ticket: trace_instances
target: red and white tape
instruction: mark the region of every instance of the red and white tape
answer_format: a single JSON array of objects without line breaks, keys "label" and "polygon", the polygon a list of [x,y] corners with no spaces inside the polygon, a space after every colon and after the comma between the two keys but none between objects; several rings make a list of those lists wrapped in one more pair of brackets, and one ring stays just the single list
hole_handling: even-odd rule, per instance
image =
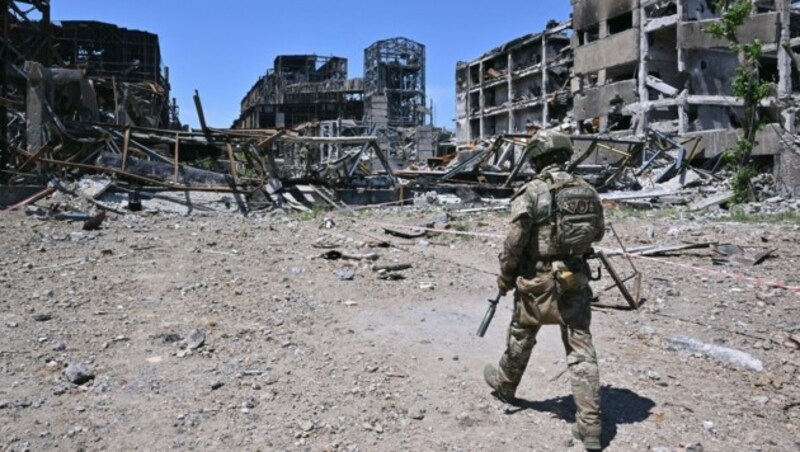
[{"label": "red and white tape", "polygon": [[[791,286],[784,282],[772,281],[759,277],[754,277],[742,274],[693,265],[676,262],[665,259],[660,259],[627,253],[620,253],[620,255],[625,255],[632,258],[654,262],[660,265],[667,265],[679,268],[686,269],[711,275],[726,277],[749,282],[755,285],[780,289],[800,293],[800,286]],[[412,231],[422,231],[446,234],[479,237],[497,239],[504,239],[503,235],[487,232],[480,232],[458,231],[388,223],[380,222],[369,222],[367,223],[384,228],[395,229],[404,229]],[[597,248],[599,250],[610,252],[613,250]],[[617,249],[612,252],[617,253]]]}]

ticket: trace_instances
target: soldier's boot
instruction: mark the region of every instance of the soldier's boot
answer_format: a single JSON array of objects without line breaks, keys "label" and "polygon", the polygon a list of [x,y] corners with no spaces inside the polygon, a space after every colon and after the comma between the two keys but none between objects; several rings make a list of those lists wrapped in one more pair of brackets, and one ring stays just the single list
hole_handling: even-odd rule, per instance
[{"label": "soldier's boot", "polygon": [[500,370],[491,365],[486,365],[484,369],[484,378],[486,382],[494,391],[493,395],[505,403],[512,404],[516,401],[515,393],[516,391],[516,387],[508,383],[502,374]]},{"label": "soldier's boot", "polygon": [[587,451],[601,451],[602,447],[601,442],[599,437],[593,437],[585,436],[581,433],[579,428],[577,424],[573,424],[572,429],[572,436],[583,443],[584,447]]}]

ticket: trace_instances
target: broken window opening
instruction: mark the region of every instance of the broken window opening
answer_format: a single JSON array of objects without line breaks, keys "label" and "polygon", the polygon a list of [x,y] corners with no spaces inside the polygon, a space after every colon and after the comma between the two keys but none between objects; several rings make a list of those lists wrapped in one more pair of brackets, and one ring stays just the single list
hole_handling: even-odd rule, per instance
[{"label": "broken window opening", "polygon": [[470,113],[474,113],[479,111],[480,109],[480,93],[478,92],[473,92],[475,93],[470,93],[469,98],[470,96]]},{"label": "broken window opening", "polygon": [[480,129],[480,121],[476,119],[477,120],[472,120],[470,123],[470,137],[474,139],[478,138],[481,136]]},{"label": "broken window opening", "polygon": [[751,158],[751,162],[756,169],[758,173],[772,173],[775,168],[775,155],[753,155]]},{"label": "broken window opening", "polygon": [[629,11],[607,20],[608,34],[611,35],[619,33],[633,28],[633,12]]},{"label": "broken window opening", "polygon": [[481,84],[480,83],[480,69],[478,64],[474,64],[476,65],[472,65],[469,69],[471,85],[473,86]]},{"label": "broken window opening", "polygon": [[735,129],[741,128],[741,122],[739,121],[739,117],[736,111],[730,111],[728,115],[729,121],[732,128],[737,128]]},{"label": "broken window opening", "polygon": [[781,120],[780,114],[780,110],[776,109],[769,108],[763,107],[759,107],[758,112],[759,118],[763,124],[769,124],[771,123],[776,124],[780,124]]},{"label": "broken window opening", "polygon": [[598,40],[600,33],[599,24],[586,29],[581,33],[582,39],[582,45],[584,45]]},{"label": "broken window opening", "polygon": [[636,63],[631,63],[633,64],[624,65],[606,69],[606,84],[610,83],[627,80],[634,79],[636,78],[636,73],[638,68]]},{"label": "broken window opening", "polygon": [[767,56],[759,60],[758,70],[760,79],[764,81],[776,83],[779,81],[779,72],[777,60],[776,58]]},{"label": "broken window opening", "polygon": [[514,72],[524,70],[538,64],[541,61],[540,46],[536,45],[531,46],[526,46],[517,50],[512,53],[512,58],[514,66]]},{"label": "broken window opening", "polygon": [[646,13],[648,18],[655,18],[666,17],[671,16],[677,14],[677,5],[675,1],[663,1],[652,6],[646,9]]},{"label": "broken window opening", "polygon": [[631,129],[633,118],[631,115],[625,115],[614,113],[608,115],[607,128],[608,131],[614,131],[627,130]]},{"label": "broken window opening", "polygon": [[677,129],[677,121],[679,117],[678,108],[677,106],[671,106],[667,107],[659,108],[652,110],[649,114],[649,118],[651,122],[658,122],[675,121],[675,126]]},{"label": "broken window opening", "polygon": [[799,15],[796,9],[791,12],[790,18],[790,36],[795,37],[800,36],[800,13]]},{"label": "broken window opening", "polygon": [[776,1],[783,1],[781,0],[773,0],[761,1],[755,0],[757,1],[753,1],[754,10],[752,11],[756,14],[767,13],[776,11]]}]

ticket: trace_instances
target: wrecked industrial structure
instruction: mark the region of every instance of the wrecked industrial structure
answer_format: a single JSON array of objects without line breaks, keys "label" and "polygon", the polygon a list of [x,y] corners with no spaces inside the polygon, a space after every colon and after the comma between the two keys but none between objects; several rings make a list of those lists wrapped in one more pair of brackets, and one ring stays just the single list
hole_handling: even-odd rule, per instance
[{"label": "wrecked industrial structure", "polygon": [[368,114],[366,121],[379,127],[414,127],[423,125],[427,115],[425,85],[425,46],[406,38],[395,38],[375,42],[364,51],[364,83],[367,96]]},{"label": "wrecked industrial structure", "polygon": [[282,55],[275,58],[273,68],[258,80],[245,96],[241,103],[241,114],[232,127],[250,129],[295,127],[306,122],[315,121],[333,120],[341,118],[361,118],[364,113],[363,89],[362,78],[348,79],[348,59],[340,57],[324,57],[316,55]]},{"label": "wrecked industrial structure", "polygon": [[242,100],[240,117],[234,122],[234,128],[293,128],[307,122],[334,120],[355,120],[384,129],[423,126],[427,115],[425,91],[425,46],[406,38],[399,37],[376,42],[365,49],[363,78],[348,78],[348,59],[336,56],[326,57],[315,55],[280,55],[275,58],[273,67],[255,83]]},{"label": "wrecked industrial structure", "polygon": [[[240,115],[227,130],[206,124],[199,92],[194,99],[201,128],[191,131],[179,122],[177,104],[170,100],[169,72],[161,58],[158,35],[93,21],[51,22],[48,1],[8,1],[3,38],[2,111],[5,115],[0,171],[7,193],[41,195],[46,183],[99,172],[112,177],[101,185],[123,192],[133,201],[164,191],[206,192],[217,192],[240,211],[263,207],[288,207],[305,211],[315,204],[342,209],[347,204],[402,204],[436,198],[437,202],[500,202],[533,175],[525,154],[538,129],[553,129],[571,136],[576,152],[568,169],[583,176],[609,199],[639,207],[686,204],[713,193],[713,206],[732,198],[724,182],[722,153],[735,142],[742,103],[729,90],[738,59],[725,45],[704,31],[720,15],[705,0],[573,0],[573,18],[564,22],[550,21],[544,30],[512,40],[471,61],[456,63],[456,134],[432,126],[433,106],[426,105],[426,52],[423,44],[401,37],[377,41],[365,48],[362,77],[350,78],[345,56],[279,55],[241,100]],[[800,34],[791,23],[798,15],[788,1],[759,1],[741,34],[743,40],[759,39],[765,44],[760,75],[774,83],[774,93],[761,106],[766,125],[760,133],[755,157],[760,170],[775,173],[760,197],[800,192],[800,158],[796,128]]]}]

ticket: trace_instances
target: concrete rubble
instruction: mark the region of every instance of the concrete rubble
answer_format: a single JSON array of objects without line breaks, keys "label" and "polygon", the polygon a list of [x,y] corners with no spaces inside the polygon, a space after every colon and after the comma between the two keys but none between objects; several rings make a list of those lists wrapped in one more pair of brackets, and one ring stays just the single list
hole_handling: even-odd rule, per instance
[{"label": "concrete rubble", "polygon": [[[517,38],[472,61],[456,64],[457,118],[455,135],[426,123],[433,109],[425,103],[425,45],[401,37],[377,41],[366,48],[363,76],[349,78],[347,57],[281,54],[241,100],[241,114],[227,130],[206,125],[199,92],[194,97],[201,128],[189,131],[179,120],[177,107],[169,98],[169,70],[161,64],[157,35],[97,22],[49,22],[49,12],[36,21],[12,8],[9,13],[15,25],[6,40],[15,50],[5,60],[11,69],[3,83],[4,97],[16,100],[6,109],[6,151],[2,153],[3,205],[10,206],[42,192],[53,177],[105,174],[114,178],[102,193],[112,209],[124,208],[126,195],[135,207],[156,197],[169,202],[171,192],[184,192],[188,210],[204,192],[216,193],[224,210],[292,209],[307,211],[315,206],[412,204],[434,190],[440,198],[472,205],[507,197],[533,174],[524,157],[526,145],[537,129],[552,128],[571,135],[577,153],[569,168],[592,182],[608,200],[638,208],[688,205],[691,211],[727,203],[723,154],[735,136],[735,101],[726,90],[712,91],[733,74],[728,53],[701,31],[713,18],[703,0],[599,3],[575,0],[573,20],[549,23],[545,31]],[[755,157],[762,173],[753,183],[764,211],[772,212],[795,206],[799,153],[794,136],[792,29],[777,28],[796,14],[787,2],[760,2],[745,30],[765,42],[764,71],[773,70],[777,89]],[[22,37],[45,28],[56,47],[28,49]],[[138,53],[123,53],[114,39],[136,44]],[[86,56],[75,49],[89,41],[96,51]],[[777,46],[779,30],[790,44]]]}]

